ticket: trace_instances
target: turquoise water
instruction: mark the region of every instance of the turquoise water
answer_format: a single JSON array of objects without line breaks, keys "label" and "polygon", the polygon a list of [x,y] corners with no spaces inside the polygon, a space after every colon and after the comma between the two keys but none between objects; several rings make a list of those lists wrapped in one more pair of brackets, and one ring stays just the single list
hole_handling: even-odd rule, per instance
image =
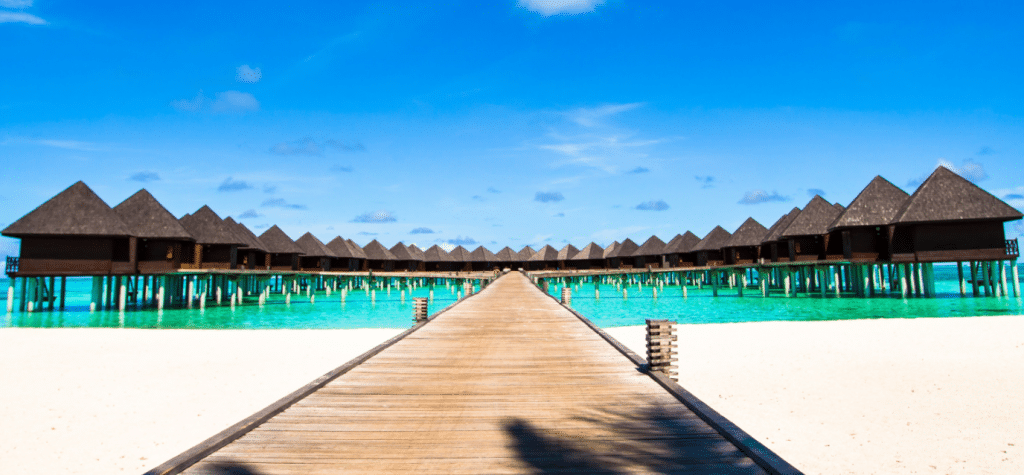
[{"label": "turquoise water", "polygon": [[[766,321],[803,321],[878,318],[905,318],[1024,314],[1021,298],[960,297],[955,267],[936,265],[937,298],[903,298],[898,296],[865,298],[806,295],[787,297],[777,294],[763,299],[757,289],[747,289],[744,297],[738,297],[735,290],[720,288],[718,297],[713,297],[710,288],[688,287],[688,297],[683,298],[680,286],[669,286],[659,289],[659,298],[654,298],[651,286],[629,286],[627,299],[611,284],[600,284],[600,298],[595,298],[594,283],[582,284],[573,293],[572,307],[602,327],[640,325],[648,318],[676,320],[681,323],[712,323]],[[407,292],[404,303],[398,290],[376,290],[376,299],[371,300],[367,292],[356,290],[349,293],[343,305],[338,291],[328,297],[322,292],[317,293],[315,304],[303,296],[294,295],[289,306],[281,294],[272,294],[265,306],[258,306],[256,297],[247,297],[243,306],[208,304],[205,309],[129,309],[125,311],[88,311],[91,280],[87,278],[68,278],[67,308],[63,311],[16,312],[0,316],[0,327],[64,327],[198,329],[313,329],[404,328],[412,326],[412,301]],[[442,286],[435,286],[435,297],[429,308],[432,313],[456,302],[456,294]],[[428,288],[417,288],[411,297],[428,297]],[[553,283],[549,288],[552,295],[559,294],[560,285]],[[6,289],[9,281],[0,278],[0,289]]]}]

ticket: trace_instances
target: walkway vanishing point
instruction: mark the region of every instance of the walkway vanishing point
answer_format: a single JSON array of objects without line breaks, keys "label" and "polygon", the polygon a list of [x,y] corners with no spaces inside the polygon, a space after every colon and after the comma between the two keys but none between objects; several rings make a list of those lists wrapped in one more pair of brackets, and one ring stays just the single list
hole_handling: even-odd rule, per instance
[{"label": "walkway vanishing point", "polygon": [[663,375],[644,371],[644,361],[586,320],[537,289],[523,273],[511,272],[469,297],[265,409],[146,474],[354,474],[403,473],[432,474],[575,473],[797,474],[801,473]]}]

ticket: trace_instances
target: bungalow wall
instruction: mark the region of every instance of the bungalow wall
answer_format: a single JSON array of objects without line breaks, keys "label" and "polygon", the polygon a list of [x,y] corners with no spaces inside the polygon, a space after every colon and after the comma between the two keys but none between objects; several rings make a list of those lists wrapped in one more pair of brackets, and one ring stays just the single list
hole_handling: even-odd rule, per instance
[{"label": "bungalow wall", "polygon": [[266,270],[268,267],[266,263],[266,253],[256,250],[238,250],[238,268],[252,270]]},{"label": "bungalow wall", "polygon": [[174,272],[181,268],[183,249],[193,247],[194,243],[189,241],[149,239],[139,239],[137,246],[137,269],[140,274],[157,274]]},{"label": "bungalow wall", "polygon": [[634,258],[634,266],[637,268],[645,268],[649,267],[654,268],[659,268],[663,267],[664,263],[663,256],[659,255],[652,255],[650,256],[638,256]]},{"label": "bungalow wall", "polygon": [[760,254],[760,250],[759,246],[744,246],[740,247],[725,248],[723,252],[724,263],[729,265],[736,264],[752,264],[758,261]]},{"label": "bungalow wall", "polygon": [[981,221],[964,223],[926,223],[911,225],[896,225],[893,234],[893,261],[903,262],[913,260],[928,262],[972,260],[993,260],[1006,258],[1004,223],[997,221]]},{"label": "bungalow wall", "polygon": [[310,271],[329,271],[331,268],[331,259],[326,257],[308,256],[299,256],[299,263],[300,269]]},{"label": "bungalow wall", "polygon": [[720,266],[725,263],[723,250],[708,250],[706,251],[700,251],[696,252],[696,260],[695,264],[697,267],[712,266]]},{"label": "bungalow wall", "polygon": [[828,253],[830,257],[834,252],[834,243],[839,243],[843,259],[854,262],[864,262],[887,261],[890,257],[889,243],[886,229],[882,227],[858,227],[832,232],[829,236],[829,248]]},{"label": "bungalow wall", "polygon": [[368,259],[363,262],[362,270],[366,271],[370,270],[379,271],[393,271],[394,269],[395,261],[389,260],[374,260]]},{"label": "bungalow wall", "polygon": [[37,237],[26,237],[21,239],[19,263],[19,274],[54,275],[73,275],[123,273],[133,273],[128,264],[130,254],[128,238]]},{"label": "bungalow wall", "polygon": [[299,262],[299,258],[298,254],[290,253],[269,253],[269,270],[279,270],[283,271],[298,270]]},{"label": "bungalow wall", "polygon": [[825,244],[822,236],[796,236],[788,239],[788,244],[790,261],[812,261],[823,260],[825,256]]}]

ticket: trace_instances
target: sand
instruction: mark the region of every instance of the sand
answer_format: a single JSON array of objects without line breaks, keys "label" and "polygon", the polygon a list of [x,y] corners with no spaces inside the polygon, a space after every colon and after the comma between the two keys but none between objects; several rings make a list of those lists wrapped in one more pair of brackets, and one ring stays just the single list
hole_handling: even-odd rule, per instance
[{"label": "sand", "polygon": [[[687,325],[680,327],[680,383],[807,474],[970,473],[1024,473],[1024,408],[1024,317],[978,317],[964,318]],[[248,331],[57,329],[1,329],[0,334],[0,421],[0,473],[39,474],[66,473],[95,474],[140,473],[161,463],[396,334],[402,330],[280,330]],[[611,328],[610,333],[639,354],[644,352],[643,327]]]}]

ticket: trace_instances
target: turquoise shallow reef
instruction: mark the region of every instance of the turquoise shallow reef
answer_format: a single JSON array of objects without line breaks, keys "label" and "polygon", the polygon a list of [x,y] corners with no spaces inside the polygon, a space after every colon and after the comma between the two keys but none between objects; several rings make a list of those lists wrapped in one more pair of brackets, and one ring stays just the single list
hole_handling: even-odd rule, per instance
[{"label": "turquoise shallow reef", "polygon": [[[572,306],[602,327],[640,325],[648,318],[676,320],[681,323],[711,323],[769,321],[804,321],[887,318],[947,317],[1024,314],[1022,299],[1010,297],[960,297],[955,266],[935,266],[937,298],[874,297],[870,298],[801,295],[789,297],[776,294],[764,299],[756,289],[747,289],[744,298],[724,287],[715,298],[709,288],[688,287],[686,298],[678,285],[660,288],[656,299],[650,286],[629,286],[626,299],[613,285],[603,284],[597,287],[599,299],[592,283],[579,285],[573,292]],[[304,296],[293,296],[289,305],[281,294],[273,294],[264,306],[257,305],[255,296],[239,306],[209,304],[205,309],[167,309],[163,310],[131,308],[125,311],[88,311],[90,282],[89,278],[68,278],[67,309],[60,311],[13,312],[0,317],[0,327],[216,329],[315,329],[402,328],[412,326],[412,297],[428,297],[429,290],[420,287],[403,299],[400,291],[377,290],[373,300],[365,291],[349,292],[343,304],[337,291],[329,297],[320,291],[313,304]],[[455,288],[436,287],[431,312],[456,302]],[[560,293],[556,283],[548,288],[552,295]],[[0,278],[0,288],[6,288],[9,281]]]}]

